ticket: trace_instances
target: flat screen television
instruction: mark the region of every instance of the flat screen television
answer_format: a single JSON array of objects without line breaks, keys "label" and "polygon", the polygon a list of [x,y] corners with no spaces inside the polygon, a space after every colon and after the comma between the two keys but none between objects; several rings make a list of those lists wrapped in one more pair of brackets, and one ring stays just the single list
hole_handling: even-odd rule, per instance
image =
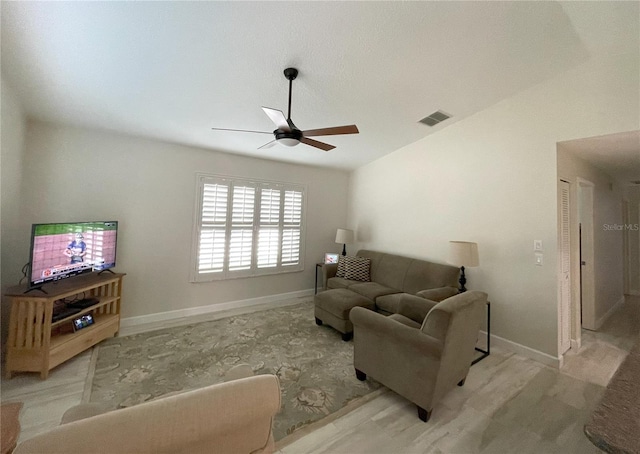
[{"label": "flat screen television", "polygon": [[38,287],[47,282],[54,281],[93,271],[103,271],[114,267],[116,262],[116,249],[118,225],[118,221],[96,221],[90,222],[36,224],[32,225],[30,262],[30,288]]}]

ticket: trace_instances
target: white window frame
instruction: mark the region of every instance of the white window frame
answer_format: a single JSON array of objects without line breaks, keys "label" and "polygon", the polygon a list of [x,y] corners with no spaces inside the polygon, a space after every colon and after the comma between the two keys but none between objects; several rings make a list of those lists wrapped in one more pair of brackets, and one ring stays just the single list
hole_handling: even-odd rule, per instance
[{"label": "white window frame", "polygon": [[[295,272],[304,271],[304,258],[306,223],[306,195],[307,187],[303,184],[253,179],[213,174],[197,173],[196,178],[196,201],[194,214],[190,282],[203,282]],[[224,253],[224,262],[221,271],[213,271],[201,272],[199,262],[201,233],[206,227],[203,222],[203,209],[204,189],[207,184],[218,184],[227,186],[227,211],[224,227],[219,226],[218,229],[225,228]],[[232,229],[233,191],[234,186],[243,186],[256,188],[254,200],[252,232],[251,262],[248,269],[238,270],[229,270],[229,258],[230,234]],[[276,265],[262,268],[258,267],[258,242],[260,230],[261,198],[262,189],[280,189],[280,207],[279,211],[277,261]],[[300,226],[300,243],[298,264],[282,264],[283,231],[292,226],[284,223],[284,207],[286,191],[302,192],[302,200]]]}]

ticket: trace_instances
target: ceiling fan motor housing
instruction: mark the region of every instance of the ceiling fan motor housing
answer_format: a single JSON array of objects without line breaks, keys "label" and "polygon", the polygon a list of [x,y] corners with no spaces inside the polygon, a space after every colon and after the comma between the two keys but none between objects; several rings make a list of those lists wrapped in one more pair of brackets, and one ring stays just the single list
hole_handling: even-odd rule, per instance
[{"label": "ceiling fan motor housing", "polygon": [[285,139],[291,139],[299,142],[303,136],[302,132],[298,129],[293,129],[290,131],[285,131],[280,129],[276,129],[273,133],[274,133],[275,139],[286,145],[290,140],[282,140]]}]

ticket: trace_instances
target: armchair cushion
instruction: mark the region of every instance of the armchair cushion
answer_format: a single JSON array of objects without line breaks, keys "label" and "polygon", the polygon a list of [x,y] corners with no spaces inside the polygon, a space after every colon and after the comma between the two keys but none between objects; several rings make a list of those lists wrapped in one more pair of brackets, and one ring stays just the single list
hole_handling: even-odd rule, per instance
[{"label": "armchair cushion", "polygon": [[368,331],[379,338],[384,338],[386,345],[395,344],[404,350],[409,349],[419,353],[423,356],[438,360],[442,352],[442,342],[430,336],[423,333],[419,330],[391,318],[361,307],[355,307],[351,310],[350,319],[354,326],[361,326],[364,332]]},{"label": "armchair cushion", "polygon": [[407,294],[401,294],[403,295],[398,304],[397,313],[398,313],[408,318],[421,325],[422,325],[425,318],[431,309],[438,304],[437,302]]},{"label": "armchair cushion", "polygon": [[412,328],[416,329],[420,329],[421,325],[413,320],[409,318],[399,314],[393,314],[388,316],[388,318],[396,321]]},{"label": "armchair cushion", "polygon": [[[378,310],[382,313],[386,315],[387,314],[399,313],[399,309],[401,300],[406,299],[415,299],[421,301],[425,301],[421,298],[411,294],[402,292],[399,292],[380,296],[376,300],[376,305]],[[420,324],[422,321],[420,319]]]},{"label": "armchair cushion", "polygon": [[415,294],[423,298],[437,302],[443,301],[443,300],[455,295],[459,293],[458,289],[454,287],[447,286],[445,287],[436,288],[432,289],[422,290]]}]

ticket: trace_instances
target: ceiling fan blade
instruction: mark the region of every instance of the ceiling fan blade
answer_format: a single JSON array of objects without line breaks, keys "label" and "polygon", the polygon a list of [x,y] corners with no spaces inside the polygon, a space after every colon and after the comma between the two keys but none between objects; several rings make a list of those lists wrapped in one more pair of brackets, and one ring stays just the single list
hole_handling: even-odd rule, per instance
[{"label": "ceiling fan blade", "polygon": [[329,151],[335,148],[335,146],[329,144],[305,137],[300,138],[300,142],[304,143],[313,147],[318,148],[325,151]]},{"label": "ceiling fan blade", "polygon": [[266,107],[263,106],[262,108],[264,112],[268,115],[271,120],[276,126],[277,128],[287,132],[291,131],[290,126],[283,112],[279,110]]},{"label": "ceiling fan blade", "polygon": [[303,135],[307,137],[319,136],[330,135],[355,134],[360,133],[356,125],[345,125],[347,126],[342,126],[325,128],[303,131]]},{"label": "ceiling fan blade", "polygon": [[274,140],[263,145],[257,148],[260,149],[270,148],[272,147],[278,142],[274,139]]},{"label": "ceiling fan blade", "polygon": [[256,133],[263,134],[272,134],[272,132],[257,131],[251,130],[228,129],[226,128],[210,128],[213,130],[225,131],[242,132]]}]

